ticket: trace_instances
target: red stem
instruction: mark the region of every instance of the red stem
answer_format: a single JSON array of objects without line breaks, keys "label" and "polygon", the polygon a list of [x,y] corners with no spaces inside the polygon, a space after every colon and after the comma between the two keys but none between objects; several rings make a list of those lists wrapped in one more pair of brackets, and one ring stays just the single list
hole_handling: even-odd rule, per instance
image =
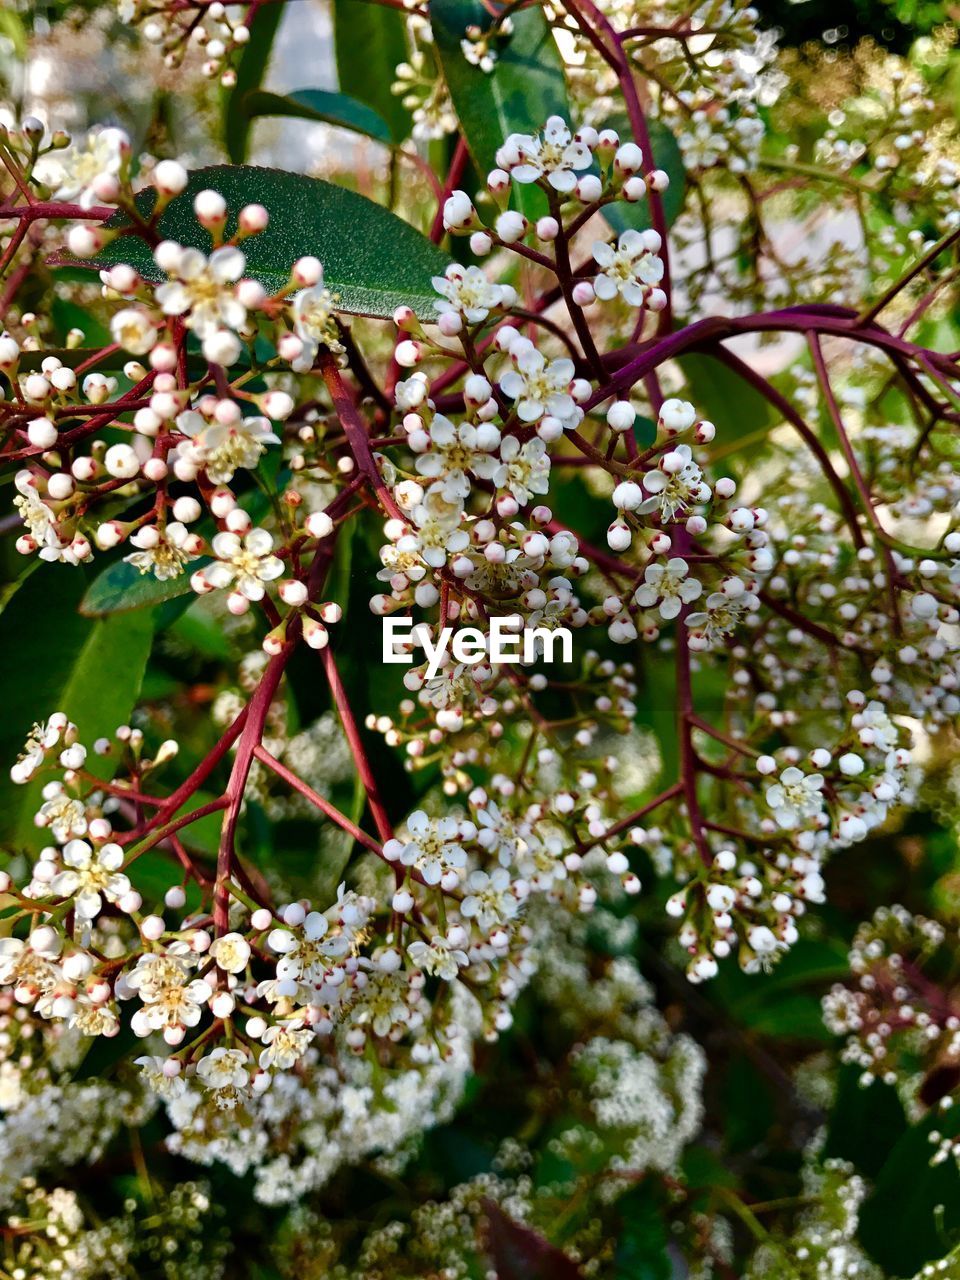
[{"label": "red stem", "polygon": [[360,779],[367,794],[369,806],[380,837],[384,842],[393,838],[393,830],[372,769],[363,744],[358,726],[331,650],[328,646],[320,651],[320,658],[329,683],[332,697],[337,710],[355,762]]}]

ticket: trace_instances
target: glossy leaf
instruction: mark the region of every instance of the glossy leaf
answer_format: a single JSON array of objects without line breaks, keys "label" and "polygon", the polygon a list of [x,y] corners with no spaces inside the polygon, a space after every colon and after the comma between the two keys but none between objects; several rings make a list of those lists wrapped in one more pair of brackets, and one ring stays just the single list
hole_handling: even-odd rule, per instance
[{"label": "glossy leaf", "polygon": [[[829,1121],[823,1152],[823,1159],[837,1158],[851,1162],[860,1173],[874,1180],[884,1166],[891,1146],[909,1130],[908,1121],[900,1098],[895,1088],[878,1081],[866,1089],[859,1084],[860,1069],[851,1063],[841,1067],[838,1075],[836,1096]],[[887,1144],[886,1148],[877,1142],[877,1134],[884,1134]]]},{"label": "glossy leaf", "polygon": [[160,580],[150,574],[143,574],[133,565],[120,560],[110,565],[96,577],[80,602],[80,612],[89,618],[151,607],[177,598],[191,592],[190,580],[192,573],[207,563],[209,559],[200,559],[190,563],[187,570],[175,578]]},{"label": "glossy leaf", "polygon": [[245,103],[249,94],[260,86],[267,68],[271,51],[285,6],[278,4],[263,4],[255,7],[250,29],[250,39],[239,61],[236,84],[227,97],[224,112],[224,141],[229,159],[238,164],[245,160],[248,149],[252,118],[245,110]]},{"label": "glossy leaf", "polygon": [[340,90],[368,106],[388,124],[392,141],[399,142],[410,135],[412,123],[410,112],[403,106],[400,97],[392,93],[392,85],[396,79],[396,66],[407,60],[408,52],[405,30],[405,15],[391,8],[364,0],[334,0],[333,8],[337,73]]},{"label": "glossy leaf", "polygon": [[653,419],[639,413],[635,420],[633,428],[633,435],[641,449],[647,449],[656,442],[657,434],[657,424]]},{"label": "glossy leaf", "polygon": [[[79,610],[86,616],[94,617],[158,606],[156,621],[158,631],[174,623],[193,602],[191,582],[192,574],[210,562],[210,557],[202,556],[188,563],[185,571],[175,578],[160,581],[151,574],[143,574],[133,565],[119,559],[110,564],[97,575],[80,602]],[[270,509],[272,496],[263,488],[254,488],[241,495],[239,504],[250,516],[254,524],[259,524]],[[258,475],[262,485],[268,486],[275,495],[277,473],[281,466],[281,456],[279,450],[271,450],[260,463]],[[207,517],[195,527],[194,532],[208,539],[216,532],[216,523]],[[284,484],[290,477],[285,469],[282,473]],[[218,650],[215,656],[224,657],[224,650]],[[192,597],[178,605],[186,595]]]},{"label": "glossy leaf", "polygon": [[[467,27],[474,25],[487,30],[491,21],[490,13],[476,0],[433,0],[430,11],[434,37],[446,80],[470,153],[482,177],[496,165],[496,151],[508,135],[515,132],[530,133],[540,130],[550,115],[555,114],[571,119],[562,60],[544,11],[537,5],[512,14],[513,33],[498,43],[498,58],[490,73],[466,61],[461,46]],[[514,186],[520,207],[529,217],[547,204],[537,188]]]},{"label": "glossy leaf", "polygon": [[721,449],[742,438],[764,433],[781,420],[774,409],[763,396],[724,364],[710,356],[694,354],[684,356],[680,363],[688,383],[688,394],[699,415],[713,421],[717,427],[716,448]]},{"label": "glossy leaf", "polygon": [[616,1207],[621,1219],[611,1280],[671,1280],[674,1270],[668,1251],[667,1228],[663,1212],[657,1201],[655,1192],[650,1184],[641,1184],[632,1188],[619,1198]]},{"label": "glossy leaf", "polygon": [[390,127],[377,112],[364,103],[344,94],[320,89],[300,89],[285,95],[259,90],[246,94],[241,109],[250,118],[275,116],[295,118],[332,124],[362,134],[388,145],[393,142]]},{"label": "glossy leaf", "polygon": [[[24,581],[0,616],[0,660],[6,672],[19,672],[29,663],[30,679],[11,679],[6,682],[0,744],[0,833],[5,840],[20,844],[37,840],[31,816],[39,806],[44,777],[22,787],[9,783],[9,771],[34,723],[60,710],[77,724],[82,742],[90,748],[97,737],[111,736],[118,726],[127,721],[138,695],[153,637],[153,617],[146,610],[94,621],[81,616],[76,609],[85,586],[82,570],[59,565],[43,566]],[[86,767],[106,778],[112,769],[110,760],[90,753]]]},{"label": "glossy leaf", "polygon": [[953,1106],[944,1111],[934,1110],[921,1122],[910,1129],[890,1149],[891,1135],[881,1130],[875,1134],[880,1152],[886,1146],[889,1153],[876,1179],[873,1192],[863,1205],[860,1217],[859,1237],[862,1244],[889,1275],[912,1276],[926,1262],[939,1257],[945,1252],[943,1239],[953,1238],[960,1227],[960,1172],[952,1154],[941,1164],[930,1165],[938,1146],[930,1141],[930,1133],[936,1130],[944,1137],[956,1138],[960,1129],[960,1108]]},{"label": "glossy leaf", "polygon": [[[645,169],[652,159],[652,167],[665,171],[671,180],[661,197],[667,227],[671,226],[683,208],[686,192],[686,177],[681,151],[674,135],[660,120],[647,121],[652,155],[645,158]],[[619,233],[630,228],[643,230],[653,226],[648,198],[632,204],[621,200],[603,208],[603,216],[613,230]],[[606,122],[605,127],[615,129],[623,141],[633,138],[627,116],[617,116]]]},{"label": "glossy leaf", "polygon": [[[186,191],[172,201],[159,220],[160,235],[209,252],[211,238],[199,225],[192,210],[195,193],[209,187],[223,194],[234,219],[227,223],[230,234],[240,207],[253,201],[263,204],[272,216],[267,232],[244,241],[248,275],[260,281],[271,294],[286,285],[292,264],[300,257],[310,253],[323,261],[326,285],[339,297],[339,311],[388,318],[399,305],[409,305],[423,318],[433,317],[435,295],[430,278],[444,271],[449,259],[423,235],[383,207],[354,192],[303,175],[261,167],[223,165],[192,171]],[[167,278],[156,266],[149,246],[134,235],[122,235],[87,265],[96,267],[128,262],[152,282]],[[140,194],[137,201],[146,212],[153,206],[153,189]]]}]

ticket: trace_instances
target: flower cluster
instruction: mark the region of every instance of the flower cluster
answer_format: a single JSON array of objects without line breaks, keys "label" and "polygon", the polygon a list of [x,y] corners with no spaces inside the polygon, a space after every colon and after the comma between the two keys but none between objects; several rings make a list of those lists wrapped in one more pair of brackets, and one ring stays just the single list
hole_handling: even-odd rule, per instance
[{"label": "flower cluster", "polygon": [[[324,263],[282,198],[310,178],[265,172],[255,201],[226,199],[236,180],[139,155],[119,128],[94,130],[80,146],[32,121],[0,136],[0,276],[11,270],[0,352],[0,457],[11,484],[17,553],[31,561],[5,608],[76,585],[82,672],[13,724],[24,746],[7,764],[18,819],[0,880],[0,1201],[19,1204],[10,1243],[15,1271],[69,1275],[70,1252],[139,1266],[135,1205],[95,1230],[67,1191],[47,1205],[30,1179],[52,1165],[99,1158],[116,1133],[157,1113],[167,1155],[246,1176],[261,1205],[302,1205],[358,1163],[394,1180],[426,1128],[451,1123],[485,1054],[522,1048],[531,1006],[550,1026],[550,1066],[533,1059],[531,1143],[501,1146],[498,1169],[465,1179],[408,1221],[314,1236],[317,1274],[401,1276],[400,1240],[422,1274],[469,1275],[463,1240],[498,1211],[544,1231],[561,1224],[565,1261],[599,1275],[638,1186],[669,1200],[678,1250],[700,1251],[701,1275],[733,1273],[730,1207],[759,1239],[758,1217],[726,1187],[704,1207],[682,1161],[702,1122],[703,1051],[659,1011],[631,953],[667,935],[663,986],[713,980],[723,963],[760,976],[813,933],[834,861],[900,822],[960,713],[960,484],[956,463],[960,355],[948,315],[956,274],[955,129],[921,87],[895,78],[859,147],[854,105],[839,112],[810,158],[765,148],[763,118],[777,109],[776,46],[745,3],[640,8],[630,0],[567,2],[500,13],[457,39],[472,85],[501,74],[511,40],[537,22],[568,64],[571,98],[540,118],[510,117],[480,173],[465,172],[486,149],[462,138],[423,218],[415,184],[395,183],[396,207],[427,228],[407,262],[357,229],[323,225]],[[948,937],[941,925],[890,907],[857,933],[848,981],[825,995],[824,1018],[864,1080],[897,1084],[915,1120],[956,1088],[959,1026],[949,987],[925,973]],[[866,1183],[848,1163],[810,1158],[792,1255],[764,1238],[744,1275],[875,1275],[855,1235]],[[192,45],[226,84],[250,30],[223,5],[141,0],[120,10],[176,66]],[[418,145],[459,126],[428,7],[411,1],[399,21],[411,41],[395,85]],[[813,218],[800,178],[854,190],[864,241],[817,263],[805,250],[791,267],[770,221]],[[380,624],[403,619],[399,672],[380,664]],[[103,340],[60,330],[67,297]],[[947,1122],[931,1138],[936,1164],[959,1150]],[[503,662],[494,643],[503,628],[532,641]],[[83,1079],[80,1059],[111,1051],[105,1079]],[[206,1192],[189,1185],[177,1203],[192,1223]],[[148,1221],[161,1250],[171,1237],[162,1204]],[[384,277],[360,288],[353,273],[373,259]],[[872,299],[848,306],[850,281],[867,280]],[[393,169],[423,160],[406,144],[393,149]],[[46,1243],[29,1226],[34,1212],[49,1215]],[[35,286],[51,316],[25,311]]]}]

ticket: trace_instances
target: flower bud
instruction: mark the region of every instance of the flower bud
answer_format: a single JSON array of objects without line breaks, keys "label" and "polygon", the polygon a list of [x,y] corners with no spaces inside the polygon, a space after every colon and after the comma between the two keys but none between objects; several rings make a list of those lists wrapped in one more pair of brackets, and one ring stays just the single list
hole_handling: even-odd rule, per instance
[{"label": "flower bud", "polygon": [[56,444],[58,439],[58,430],[50,418],[42,417],[29,422],[27,429],[27,436],[30,443],[34,447],[46,450],[53,448]]},{"label": "flower bud", "polygon": [[226,221],[227,212],[225,199],[220,193],[207,189],[196,194],[193,204],[194,211],[198,220],[203,227],[210,231],[218,231],[222,229]]},{"label": "flower bud", "polygon": [[613,431],[620,433],[631,430],[638,415],[629,401],[616,401],[609,408],[606,415],[607,423]]},{"label": "flower bud", "polygon": [[186,187],[188,180],[187,170],[178,162],[171,160],[163,160],[156,165],[152,177],[153,183],[162,197],[171,198],[181,193]]}]

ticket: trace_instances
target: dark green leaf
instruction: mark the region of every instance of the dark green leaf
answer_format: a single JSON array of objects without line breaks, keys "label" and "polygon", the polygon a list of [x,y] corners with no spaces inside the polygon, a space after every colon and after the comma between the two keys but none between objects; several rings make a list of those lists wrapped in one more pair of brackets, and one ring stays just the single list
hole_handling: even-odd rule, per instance
[{"label": "dark green leaf", "polygon": [[[660,120],[649,120],[647,124],[652,154],[645,157],[645,166],[664,170],[670,178],[669,186],[661,196],[665,221],[670,227],[682,211],[686,192],[686,177],[680,148],[672,132]],[[630,228],[643,230],[653,226],[648,198],[635,203],[620,201],[603,208],[603,217],[618,234]],[[626,116],[617,116],[606,122],[605,127],[615,129],[623,140],[634,137]]]},{"label": "dark green leaf", "polygon": [[[213,812],[182,828],[178,834],[188,848],[210,855],[211,860],[215,860],[218,850],[223,816],[218,812]],[[173,817],[179,818],[199,809],[217,798],[214,793],[201,790],[192,795]]]},{"label": "dark green leaf", "polygon": [[260,86],[265,73],[274,41],[285,7],[281,4],[262,4],[255,7],[250,29],[250,39],[238,64],[236,84],[227,97],[224,112],[224,141],[228,156],[236,164],[242,163],[246,157],[253,117],[245,110],[245,103],[249,94]]},{"label": "dark green leaf", "polygon": [[[251,201],[263,204],[271,214],[269,230],[244,242],[248,273],[272,293],[285,286],[293,263],[304,254],[316,255],[324,265],[325,284],[340,298],[338,310],[348,313],[387,317],[400,305],[410,305],[423,319],[433,318],[435,297],[430,278],[443,273],[449,258],[410,225],[365,197],[318,179],[258,166],[214,166],[194,171],[185,191],[172,201],[159,220],[160,235],[209,252],[210,236],[199,226],[192,210],[195,193],[210,187],[223,195],[235,218],[240,208]],[[145,278],[157,282],[167,278],[155,265],[149,245],[131,234],[114,240],[90,266],[98,267],[127,261]],[[152,208],[154,193],[151,189],[137,198],[144,212]]]},{"label": "dark green leaf", "polygon": [[222,662],[229,661],[232,652],[230,642],[213,614],[201,605],[198,600],[190,601],[184,613],[171,624],[170,630],[180,644],[203,657]]},{"label": "dark green leaf", "polygon": [[262,91],[251,92],[244,99],[242,109],[251,118],[266,116],[282,116],[323,122],[335,125],[363,134],[388,145],[393,141],[389,125],[368,105],[344,94],[317,89],[302,89],[283,95]]},{"label": "dark green leaf", "polygon": [[[496,152],[508,135],[515,132],[532,133],[542,128],[550,114],[571,118],[562,59],[542,8],[534,6],[512,14],[513,33],[498,43],[498,58],[490,73],[466,61],[461,46],[467,27],[474,25],[485,31],[491,24],[491,13],[477,0],[433,0],[430,12],[435,41],[450,94],[474,163],[483,177],[496,165]],[[517,187],[517,199],[528,218],[547,206],[540,191],[532,187]]]},{"label": "dark green leaf", "polygon": [[711,1194],[714,1187],[735,1187],[739,1184],[737,1175],[720,1157],[714,1149],[701,1145],[692,1145],[685,1149],[681,1158],[681,1169],[691,1194],[703,1191]]},{"label": "dark green leaf", "polygon": [[[93,621],[78,615],[77,606],[84,589],[84,575],[78,569],[55,565],[42,567],[23,583],[0,616],[0,662],[7,675],[0,739],[0,832],[4,840],[22,844],[36,838],[32,822],[45,777],[19,788],[9,782],[9,767],[13,764],[33,724],[60,710],[77,724],[81,741],[90,748],[97,737],[110,736],[129,716],[138,695],[153,635],[153,619],[147,611],[116,616],[104,621]],[[111,762],[90,753],[86,767],[104,777],[109,776]],[[29,669],[29,681],[17,675]]]},{"label": "dark green leaf", "polygon": [[734,1010],[735,1014],[744,1025],[761,1034],[769,1036],[776,1040],[800,1039],[827,1042],[833,1039],[823,1025],[820,999],[817,995],[798,993],[782,993],[762,1004],[752,1003]]},{"label": "dark green leaf", "polygon": [[890,1151],[876,1180],[874,1191],[861,1210],[859,1235],[861,1243],[889,1275],[912,1276],[925,1262],[938,1258],[949,1249],[951,1240],[944,1240],[944,1232],[955,1239],[960,1226],[960,1173],[953,1155],[939,1165],[931,1166],[930,1161],[938,1146],[929,1139],[934,1129],[946,1137],[955,1137],[960,1131],[960,1108],[954,1106],[945,1111],[933,1111],[919,1124],[908,1130],[890,1150],[891,1139],[884,1130],[875,1131],[875,1140],[880,1151]]},{"label": "dark green leaf", "polygon": [[393,142],[399,142],[411,134],[411,115],[391,89],[396,77],[394,69],[408,58],[404,15],[396,10],[365,0],[334,0],[333,8],[338,82],[341,90],[372,108],[389,126]]},{"label": "dark green leaf", "polygon": [[657,436],[657,427],[655,422],[650,418],[644,415],[638,414],[634,423],[633,432],[639,446],[643,449],[648,448],[655,443]]},{"label": "dark green leaf", "polygon": [[845,974],[849,968],[844,948],[811,939],[802,939],[783,958],[772,973],[761,978],[744,973],[735,966],[723,966],[706,997],[720,1004],[738,1024],[775,1039],[810,1039],[827,1042],[831,1039],[822,1022],[820,998],[827,982]]},{"label": "dark green leaf", "polygon": [[110,565],[98,575],[85,594],[80,604],[80,612],[89,617],[96,617],[150,607],[182,596],[191,592],[190,580],[192,572],[208,563],[208,558],[191,563],[188,570],[177,577],[161,581],[150,574],[143,574],[133,565],[121,560]]},{"label": "dark green leaf", "polygon": [[[894,1087],[877,1082],[866,1088],[859,1085],[860,1069],[853,1065],[845,1065],[840,1070],[836,1097],[831,1113],[823,1155],[824,1159],[836,1157],[853,1163],[859,1172],[870,1178],[875,1178],[883,1168],[890,1146],[908,1131],[908,1121],[898,1094]],[[878,1142],[878,1135],[883,1135],[886,1146]]]},{"label": "dark green leaf", "polygon": [[671,1280],[674,1270],[668,1252],[667,1229],[662,1209],[658,1206],[654,1190],[649,1184],[641,1184],[632,1188],[618,1199],[616,1208],[622,1220],[610,1280]]},{"label": "dark green leaf", "polygon": [[734,1153],[748,1150],[764,1141],[775,1118],[768,1080],[745,1053],[734,1053],[726,1067],[721,1085],[721,1101],[727,1150]]},{"label": "dark green leaf", "polygon": [[[148,905],[161,905],[165,892],[184,874],[173,854],[159,849],[152,849],[139,856],[132,865],[130,875],[134,886]],[[187,903],[186,908],[188,912],[197,910],[201,902],[200,889],[194,880],[186,879],[184,886],[187,892]]]},{"label": "dark green leaf", "polygon": [[684,355],[680,363],[688,383],[688,393],[699,414],[715,423],[717,430],[715,447],[719,451],[743,438],[766,432],[780,420],[775,410],[763,396],[724,364],[709,355]]}]

